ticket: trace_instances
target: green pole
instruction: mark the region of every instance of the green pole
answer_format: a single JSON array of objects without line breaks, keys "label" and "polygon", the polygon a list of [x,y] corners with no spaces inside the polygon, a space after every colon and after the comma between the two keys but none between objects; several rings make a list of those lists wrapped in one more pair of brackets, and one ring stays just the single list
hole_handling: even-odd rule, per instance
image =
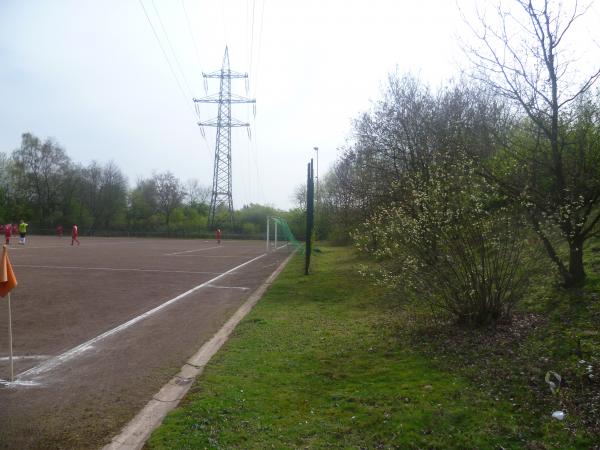
[{"label": "green pole", "polygon": [[305,268],[305,275],[309,274],[310,261],[312,248],[312,239],[314,220],[314,184],[313,161],[311,158],[311,162],[308,164],[307,171],[307,211],[306,234]]}]

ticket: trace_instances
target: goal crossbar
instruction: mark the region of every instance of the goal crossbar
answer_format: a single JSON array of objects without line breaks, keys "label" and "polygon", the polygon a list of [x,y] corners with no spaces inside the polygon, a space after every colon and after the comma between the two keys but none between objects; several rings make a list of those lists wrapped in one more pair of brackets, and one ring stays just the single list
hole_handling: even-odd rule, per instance
[{"label": "goal crossbar", "polygon": [[267,217],[266,238],[266,252],[276,251],[291,245],[299,249],[300,245],[294,236],[285,220],[279,217],[271,216]]}]

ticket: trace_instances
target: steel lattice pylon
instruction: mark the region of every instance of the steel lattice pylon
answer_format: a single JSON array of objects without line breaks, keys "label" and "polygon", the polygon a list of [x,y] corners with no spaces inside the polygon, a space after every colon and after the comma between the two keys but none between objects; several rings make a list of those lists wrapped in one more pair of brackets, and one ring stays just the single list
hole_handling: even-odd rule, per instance
[{"label": "steel lattice pylon", "polygon": [[231,105],[235,103],[255,103],[254,99],[245,98],[231,93],[231,80],[237,78],[248,78],[248,73],[241,73],[230,70],[228,51],[226,47],[221,70],[209,73],[203,73],[204,79],[215,78],[220,79],[220,87],[219,94],[215,94],[199,99],[192,99],[197,103],[215,103],[219,104],[217,118],[197,123],[201,126],[217,127],[215,149],[213,180],[211,200],[208,222],[208,226],[212,229],[215,225],[215,214],[221,207],[227,207],[230,225],[233,225],[232,179],[231,168],[232,163],[231,146],[231,127],[248,127],[250,123],[245,123],[231,117]]}]

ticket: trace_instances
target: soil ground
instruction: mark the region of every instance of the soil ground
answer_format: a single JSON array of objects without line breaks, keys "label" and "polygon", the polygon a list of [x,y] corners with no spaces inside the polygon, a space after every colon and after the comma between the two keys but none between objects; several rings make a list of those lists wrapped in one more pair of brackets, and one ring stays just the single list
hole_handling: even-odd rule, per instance
[{"label": "soil ground", "polygon": [[[219,246],[213,241],[195,240],[82,238],[80,247],[72,247],[68,238],[32,236],[26,246],[11,245],[10,256],[19,284],[12,294],[12,317],[16,379],[24,385],[14,386],[0,385],[0,448],[96,448],[108,442],[205,341],[210,338],[243,302],[269,275],[288,254],[285,250],[264,255],[264,243],[256,241],[225,241]],[[123,324],[195,287],[208,284],[153,314],[70,355],[66,352]],[[5,299],[0,301],[0,362],[0,380],[9,378],[8,353],[7,308]],[[216,277],[259,256],[259,258],[211,282]]]}]

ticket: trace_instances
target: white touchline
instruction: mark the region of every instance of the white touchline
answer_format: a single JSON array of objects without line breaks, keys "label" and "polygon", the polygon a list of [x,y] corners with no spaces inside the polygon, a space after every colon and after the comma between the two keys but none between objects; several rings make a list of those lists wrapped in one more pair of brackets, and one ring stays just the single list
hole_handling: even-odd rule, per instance
[{"label": "white touchline", "polygon": [[4,385],[8,387],[21,386],[37,386],[40,384],[39,383],[32,381],[20,381],[16,380],[11,382],[11,381],[0,379],[0,384]]},{"label": "white touchline", "polygon": [[59,355],[49,359],[42,363],[17,375],[16,379],[19,380],[24,377],[31,376],[36,376],[51,370],[65,362],[69,361],[83,352],[89,349],[98,342],[127,328],[144,319],[198,290],[254,261],[255,261],[267,255],[265,253],[241,264],[221,274],[216,277],[197,286],[134,318],[118,326]]},{"label": "white touchline", "polygon": [[127,268],[118,268],[96,267],[63,266],[38,265],[16,264],[13,264],[12,267],[38,268],[51,269],[58,269],[81,270],[94,270],[117,271],[126,271],[147,272],[170,273],[200,274],[213,274],[218,275],[222,273],[220,272],[189,271],[173,270],[151,269]]},{"label": "white touchline", "polygon": [[183,257],[189,257],[208,258],[238,258],[243,257],[249,255],[202,255],[190,254],[186,254],[184,255],[178,255],[176,256]]},{"label": "white touchline", "polygon": [[206,287],[221,289],[231,289],[244,290],[248,290],[251,288],[245,287],[227,286],[223,286],[211,284]]},{"label": "white touchline", "polygon": [[203,248],[199,249],[182,251],[178,252],[164,254],[164,256],[169,256],[182,254],[187,253],[197,252],[202,251],[219,248],[222,248],[222,246],[215,246],[213,247]]},{"label": "white touchline", "polygon": [[[46,355],[32,355],[28,356],[14,356],[13,359],[16,360],[24,360],[33,359],[42,360],[50,358],[52,356]],[[9,361],[11,357],[0,357],[0,361]]]}]

